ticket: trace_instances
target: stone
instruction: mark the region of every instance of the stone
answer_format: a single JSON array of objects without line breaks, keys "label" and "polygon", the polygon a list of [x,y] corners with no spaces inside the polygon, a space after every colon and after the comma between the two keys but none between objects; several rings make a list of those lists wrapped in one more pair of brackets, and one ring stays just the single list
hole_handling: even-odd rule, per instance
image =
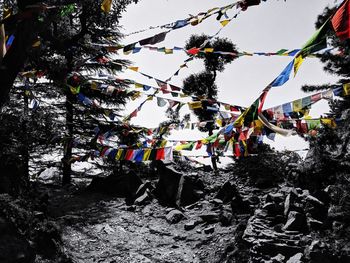
[{"label": "stone", "polygon": [[203,230],[205,234],[209,234],[214,232],[215,228],[214,226],[210,226],[208,227],[203,229]]},{"label": "stone", "polygon": [[184,217],[183,213],[180,211],[175,209],[171,211],[166,215],[166,218],[167,222],[171,224],[175,224],[181,221]]},{"label": "stone", "polygon": [[226,227],[231,225],[233,216],[232,215],[231,213],[224,211],[219,215],[219,220],[222,226]]},{"label": "stone", "polygon": [[307,223],[306,225],[306,220],[305,215],[295,211],[290,211],[288,215],[288,218],[286,223],[284,227],[283,226],[283,230],[292,231],[297,231],[304,232],[306,229]]},{"label": "stone", "polygon": [[191,230],[195,228],[197,224],[197,222],[193,220],[192,220],[188,222],[184,225],[184,229],[187,231]]},{"label": "stone", "polygon": [[180,207],[181,206],[186,206],[192,204],[196,202],[200,199],[200,196],[202,196],[203,192],[199,191],[197,191],[194,180],[190,177],[183,174],[179,182],[176,199],[176,205]]},{"label": "stone", "polygon": [[303,253],[298,253],[288,259],[286,262],[287,263],[302,263]]},{"label": "stone", "polygon": [[283,202],[284,198],[284,195],[281,193],[269,193],[266,197],[266,202],[273,202],[278,203]]},{"label": "stone", "polygon": [[196,190],[200,190],[201,186],[200,182],[187,175],[183,175],[170,166],[166,166],[161,162],[157,162],[157,171],[159,179],[156,186],[154,193],[158,199],[160,203],[164,205],[175,206],[187,206],[196,202],[199,200],[200,195]]},{"label": "stone", "polygon": [[173,167],[168,167],[166,166],[162,163],[157,163],[157,172],[159,179],[156,185],[156,187],[154,193],[156,197],[157,197],[161,204],[173,206],[177,205],[176,204],[176,200],[178,192],[179,184],[182,174],[174,169]]},{"label": "stone", "polygon": [[150,202],[152,199],[151,195],[148,189],[146,189],[146,190],[143,195],[142,195],[136,199],[134,203],[136,204],[134,205],[144,205]]},{"label": "stone", "polygon": [[315,219],[320,221],[324,221],[326,219],[327,215],[327,210],[328,210],[324,203],[315,197],[310,195],[308,195],[305,199],[306,203],[305,208],[305,212],[309,213]]},{"label": "stone", "polygon": [[287,216],[289,212],[292,208],[297,197],[297,195],[294,191],[290,191],[285,200],[284,205],[284,215]]},{"label": "stone", "polygon": [[137,198],[143,195],[146,191],[147,190],[149,190],[151,192],[153,189],[152,183],[150,181],[146,181],[146,182],[140,185],[135,194],[136,199]]},{"label": "stone", "polygon": [[211,224],[219,222],[219,214],[215,213],[210,213],[206,214],[200,215],[198,216],[206,223]]},{"label": "stone", "polygon": [[142,181],[136,173],[131,171],[125,174],[114,174],[107,176],[109,177],[103,178],[97,177],[93,179],[89,186],[87,187],[87,191],[101,193],[111,195],[118,197],[124,197],[128,199],[134,199],[136,192],[142,183]]},{"label": "stone", "polygon": [[227,180],[219,190],[215,197],[216,198],[221,200],[225,203],[227,203],[231,201],[232,199],[238,195],[239,195],[237,188],[228,181]]}]

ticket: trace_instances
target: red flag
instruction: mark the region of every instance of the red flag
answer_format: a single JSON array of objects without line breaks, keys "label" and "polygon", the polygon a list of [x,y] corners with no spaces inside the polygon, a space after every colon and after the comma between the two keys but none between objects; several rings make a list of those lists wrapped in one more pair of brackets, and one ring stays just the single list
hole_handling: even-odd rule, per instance
[{"label": "red flag", "polygon": [[159,148],[158,150],[157,148],[156,159],[157,160],[164,160],[165,158],[165,153],[164,148]]},{"label": "red flag", "polygon": [[129,149],[126,151],[125,160],[131,160],[133,156],[134,152],[134,150],[133,149]]},{"label": "red flag", "polygon": [[349,20],[350,14],[350,7],[349,0],[345,0],[334,15],[331,21],[336,34],[339,38],[339,39],[343,41],[350,38],[350,18]]}]

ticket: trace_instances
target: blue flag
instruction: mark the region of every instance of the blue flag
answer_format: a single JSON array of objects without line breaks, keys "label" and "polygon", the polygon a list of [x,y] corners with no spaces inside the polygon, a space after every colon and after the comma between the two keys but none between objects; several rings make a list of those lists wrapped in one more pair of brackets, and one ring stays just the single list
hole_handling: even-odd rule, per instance
[{"label": "blue flag", "polygon": [[294,59],[292,60],[282,72],[271,84],[272,88],[273,87],[281,86],[289,80],[289,77],[291,72],[293,68],[294,63]]}]

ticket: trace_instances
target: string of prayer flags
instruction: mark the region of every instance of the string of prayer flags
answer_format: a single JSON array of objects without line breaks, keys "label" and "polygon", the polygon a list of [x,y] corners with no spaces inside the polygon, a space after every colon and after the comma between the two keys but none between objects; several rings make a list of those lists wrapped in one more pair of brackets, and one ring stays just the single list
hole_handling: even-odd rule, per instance
[{"label": "string of prayer flags", "polygon": [[119,148],[117,149],[108,147],[104,147],[99,153],[96,153],[97,156],[107,158],[110,160],[123,161],[143,162],[148,161],[162,160],[167,162],[173,160],[173,147],[167,147],[157,148],[149,149],[151,148],[137,149]]},{"label": "string of prayer flags", "polygon": [[331,20],[332,25],[335,32],[338,38],[342,41],[343,41],[350,38],[350,4],[349,0],[345,0],[338,9]]}]

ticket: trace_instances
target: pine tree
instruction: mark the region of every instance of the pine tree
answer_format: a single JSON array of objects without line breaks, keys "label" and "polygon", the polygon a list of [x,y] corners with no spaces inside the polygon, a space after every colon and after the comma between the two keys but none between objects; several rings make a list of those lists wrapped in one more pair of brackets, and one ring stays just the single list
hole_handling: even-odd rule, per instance
[{"label": "pine tree", "polygon": [[[213,111],[207,110],[207,106],[214,106],[216,101],[218,88],[215,82],[216,81],[217,73],[223,71],[226,64],[231,63],[236,57],[237,51],[234,44],[227,39],[218,38],[212,39],[206,35],[192,35],[186,44],[185,48],[189,50],[192,48],[201,48],[202,51],[206,49],[213,49],[213,51],[218,51],[231,52],[233,55],[226,55],[209,52],[199,52],[195,57],[204,61],[205,70],[197,74],[193,74],[186,78],[183,83],[184,91],[186,93],[198,97],[197,100],[201,100],[202,104],[202,109],[195,109],[194,112],[196,114],[200,121],[209,121],[213,120],[217,113]],[[209,132],[209,135],[212,135],[216,124],[213,122],[209,122],[203,130]]]},{"label": "pine tree", "polygon": [[[101,11],[102,1],[87,0],[83,1],[59,1],[51,0],[44,3],[40,1],[18,1],[17,6],[11,1],[5,1],[6,8],[11,9],[12,13],[4,22],[6,35],[15,35],[15,39],[3,58],[0,72],[1,84],[0,100],[3,105],[16,76],[22,70],[34,70],[42,72],[52,83],[46,89],[53,89],[65,99],[65,122],[64,137],[65,145],[64,156],[62,160],[63,168],[63,184],[70,183],[72,149],[75,134],[92,135],[92,133],[84,131],[85,127],[93,127],[92,120],[85,117],[103,113],[100,107],[90,107],[88,114],[79,106],[76,94],[72,94],[71,83],[74,76],[79,76],[78,85],[81,89],[81,94],[85,93],[92,98],[99,98],[100,102],[104,99],[108,99],[109,103],[122,104],[126,102],[126,93],[121,92],[112,96],[107,96],[98,91],[92,91],[88,76],[93,73],[114,73],[121,70],[128,62],[115,59],[107,49],[103,48],[100,44],[107,44],[117,46],[121,36],[118,30],[118,20],[128,4],[137,2],[137,0],[125,0],[114,2],[110,11],[107,3]],[[126,85],[110,80],[103,83],[122,89]]]}]

